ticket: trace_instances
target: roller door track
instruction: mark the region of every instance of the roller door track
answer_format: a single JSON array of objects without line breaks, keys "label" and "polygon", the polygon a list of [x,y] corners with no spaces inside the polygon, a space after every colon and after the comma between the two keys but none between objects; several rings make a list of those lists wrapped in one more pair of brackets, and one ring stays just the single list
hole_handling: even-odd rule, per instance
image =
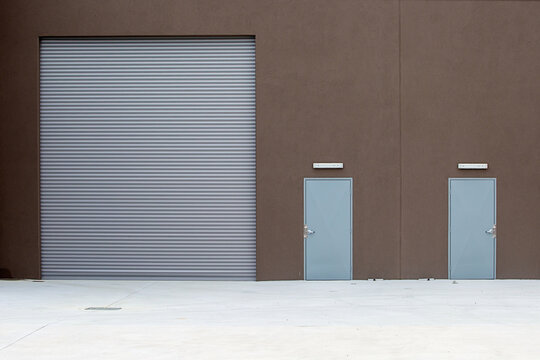
[{"label": "roller door track", "polygon": [[255,41],[253,37],[195,38],[42,38],[40,46],[40,143],[42,277],[47,278],[220,279],[255,280],[256,183],[255,94]]}]

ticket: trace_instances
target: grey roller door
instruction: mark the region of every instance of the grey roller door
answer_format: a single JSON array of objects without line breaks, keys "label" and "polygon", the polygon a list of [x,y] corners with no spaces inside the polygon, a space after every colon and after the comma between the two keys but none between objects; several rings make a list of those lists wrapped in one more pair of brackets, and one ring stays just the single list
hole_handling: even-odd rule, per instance
[{"label": "grey roller door", "polygon": [[215,38],[195,37],[191,38],[43,38],[40,47],[40,123],[41,233],[42,273],[43,278],[114,278],[255,279],[256,184],[255,179],[255,40],[247,37]]}]

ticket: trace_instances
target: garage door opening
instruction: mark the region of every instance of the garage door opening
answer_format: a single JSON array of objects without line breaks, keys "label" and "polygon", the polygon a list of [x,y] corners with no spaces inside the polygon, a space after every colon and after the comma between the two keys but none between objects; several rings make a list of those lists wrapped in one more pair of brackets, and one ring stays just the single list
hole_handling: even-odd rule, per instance
[{"label": "garage door opening", "polygon": [[255,86],[255,39],[251,37],[199,37],[143,38],[42,38],[40,44],[40,169],[42,278],[51,279],[70,278],[255,280],[256,189]]}]

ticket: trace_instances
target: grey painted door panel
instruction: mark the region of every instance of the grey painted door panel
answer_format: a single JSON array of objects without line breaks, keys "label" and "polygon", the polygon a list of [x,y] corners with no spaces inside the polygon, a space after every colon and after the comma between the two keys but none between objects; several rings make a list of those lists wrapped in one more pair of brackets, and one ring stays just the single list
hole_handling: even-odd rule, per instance
[{"label": "grey painted door panel", "polygon": [[40,91],[41,231],[42,273],[44,278],[234,279],[238,280],[255,279],[256,182],[255,177],[255,40],[251,37],[182,37],[144,38],[43,38],[40,47]]},{"label": "grey painted door panel", "polygon": [[473,179],[462,178],[449,180],[449,277],[453,279],[495,279],[495,263],[496,241],[486,230],[491,229],[496,222],[496,184],[495,179]]},{"label": "grey painted door panel", "polygon": [[351,279],[352,273],[351,245],[352,235],[352,179],[305,179],[304,188],[304,220],[309,229],[316,232],[308,235],[305,241],[305,280],[346,280]]}]

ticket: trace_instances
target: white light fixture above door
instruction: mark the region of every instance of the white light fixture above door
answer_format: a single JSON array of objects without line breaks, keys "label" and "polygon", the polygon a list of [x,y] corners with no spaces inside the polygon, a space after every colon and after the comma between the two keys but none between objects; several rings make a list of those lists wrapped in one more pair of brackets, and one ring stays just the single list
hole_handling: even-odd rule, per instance
[{"label": "white light fixture above door", "polygon": [[343,163],[313,163],[313,168],[316,169],[341,169],[344,167]]},{"label": "white light fixture above door", "polygon": [[488,169],[488,164],[486,163],[458,163],[458,169],[469,170],[484,170]]}]

